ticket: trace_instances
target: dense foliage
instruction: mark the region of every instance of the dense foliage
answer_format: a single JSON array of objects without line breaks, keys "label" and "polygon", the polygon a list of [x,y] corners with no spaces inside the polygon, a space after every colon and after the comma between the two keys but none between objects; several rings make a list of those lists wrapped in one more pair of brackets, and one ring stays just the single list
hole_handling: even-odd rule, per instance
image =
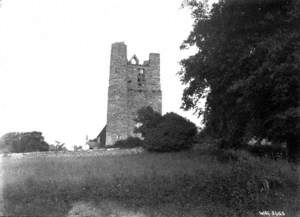
[{"label": "dense foliage", "polygon": [[160,152],[177,151],[188,149],[192,146],[197,130],[196,126],[191,122],[177,114],[173,113],[168,113],[163,116],[156,112],[150,107],[145,107],[138,111],[138,117],[136,121],[141,124],[135,131],[141,133],[144,138],[143,145],[147,150]]},{"label": "dense foliage", "polygon": [[[180,74],[182,82],[187,85],[183,95],[183,108],[188,109],[197,109],[200,115],[204,115],[204,122],[209,133],[218,139],[222,139],[224,146],[239,147],[254,137],[260,139],[266,138],[274,144],[286,143],[290,159],[295,159],[299,153],[299,119],[300,49],[300,0],[222,0],[212,6],[210,12],[201,1],[192,0],[187,3],[192,9],[192,15],[194,19],[194,28],[182,45],[182,49],[191,46],[195,46],[199,49],[196,54],[181,61],[183,69]],[[207,96],[206,106],[203,112],[198,106],[198,100]]]},{"label": "dense foliage", "polygon": [[49,151],[49,146],[44,140],[44,138],[40,132],[30,132],[22,133],[16,132],[12,132],[4,135],[0,138],[0,152],[9,153],[22,153],[26,152],[43,151]]},{"label": "dense foliage", "polygon": [[142,140],[140,138],[136,137],[128,137],[127,139],[123,140],[119,140],[111,147],[116,148],[132,148],[141,147],[142,145]]}]

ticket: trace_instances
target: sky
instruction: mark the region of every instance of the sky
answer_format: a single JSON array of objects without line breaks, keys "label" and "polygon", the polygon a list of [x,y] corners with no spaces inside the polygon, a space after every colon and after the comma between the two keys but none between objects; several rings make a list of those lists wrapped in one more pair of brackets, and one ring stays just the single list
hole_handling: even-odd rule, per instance
[{"label": "sky", "polygon": [[181,9],[182,0],[116,0],[112,1],[92,0],[1,0],[0,12],[0,136],[8,132],[42,131],[46,141],[52,144],[56,141],[64,142],[69,147],[83,145],[87,136],[91,139],[95,138],[106,124],[107,98],[111,43],[123,41],[127,44],[128,60],[135,53],[141,62],[147,59],[150,52],[161,54],[161,80],[163,113],[170,112],[175,112],[189,119],[200,126],[201,122],[192,111],[186,112],[180,109],[183,87],[177,74],[180,69],[179,61],[192,54],[196,50],[184,51],[179,50],[182,41],[186,39],[192,29],[193,21],[188,8]]}]

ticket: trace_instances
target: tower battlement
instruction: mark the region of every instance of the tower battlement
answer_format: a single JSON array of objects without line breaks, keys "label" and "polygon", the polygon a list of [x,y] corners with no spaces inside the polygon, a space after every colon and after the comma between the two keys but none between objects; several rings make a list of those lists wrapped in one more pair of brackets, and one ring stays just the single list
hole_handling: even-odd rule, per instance
[{"label": "tower battlement", "polygon": [[107,122],[105,136],[105,145],[108,146],[113,145],[116,141],[127,138],[130,136],[139,136],[133,132],[136,124],[134,120],[137,115],[137,111],[144,106],[150,106],[161,114],[162,106],[162,97],[160,81],[160,54],[156,53],[149,53],[149,59],[140,64],[139,60],[135,54],[131,59],[127,60],[127,45],[123,42],[112,43],[111,49],[110,68],[108,95]]}]

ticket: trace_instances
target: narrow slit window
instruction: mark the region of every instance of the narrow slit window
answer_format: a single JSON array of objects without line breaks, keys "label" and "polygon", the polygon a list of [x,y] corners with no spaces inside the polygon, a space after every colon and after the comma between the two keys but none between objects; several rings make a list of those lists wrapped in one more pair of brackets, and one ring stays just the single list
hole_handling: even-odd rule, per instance
[{"label": "narrow slit window", "polygon": [[137,81],[139,86],[143,86],[145,82],[145,74],[144,69],[140,68],[139,70],[138,68],[138,72]]}]

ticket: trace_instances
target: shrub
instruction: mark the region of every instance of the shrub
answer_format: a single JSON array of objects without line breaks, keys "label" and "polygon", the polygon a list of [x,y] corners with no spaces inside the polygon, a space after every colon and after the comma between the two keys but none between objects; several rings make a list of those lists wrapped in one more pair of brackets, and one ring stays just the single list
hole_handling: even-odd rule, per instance
[{"label": "shrub", "polygon": [[142,140],[140,138],[136,137],[128,137],[128,138],[124,140],[120,140],[116,142],[113,146],[113,147],[118,148],[130,148],[141,147],[142,145]]},{"label": "shrub", "polygon": [[195,124],[180,116],[174,113],[168,113],[163,116],[161,121],[157,125],[156,127],[145,129],[145,135],[143,145],[147,150],[152,151],[160,152],[177,151],[188,149],[192,147],[194,140],[194,136],[196,135],[197,131]]},{"label": "shrub", "polygon": [[239,157],[237,153],[237,152],[232,149],[219,149],[215,148],[217,149],[212,150],[211,154],[215,156],[217,160],[223,163],[229,162],[232,161],[237,161]]},{"label": "shrub", "polygon": [[252,153],[256,155],[261,157],[265,157],[265,156],[275,160],[280,159],[287,159],[287,150],[286,148],[279,145],[261,145],[257,144],[259,145],[248,146],[247,149]]}]

